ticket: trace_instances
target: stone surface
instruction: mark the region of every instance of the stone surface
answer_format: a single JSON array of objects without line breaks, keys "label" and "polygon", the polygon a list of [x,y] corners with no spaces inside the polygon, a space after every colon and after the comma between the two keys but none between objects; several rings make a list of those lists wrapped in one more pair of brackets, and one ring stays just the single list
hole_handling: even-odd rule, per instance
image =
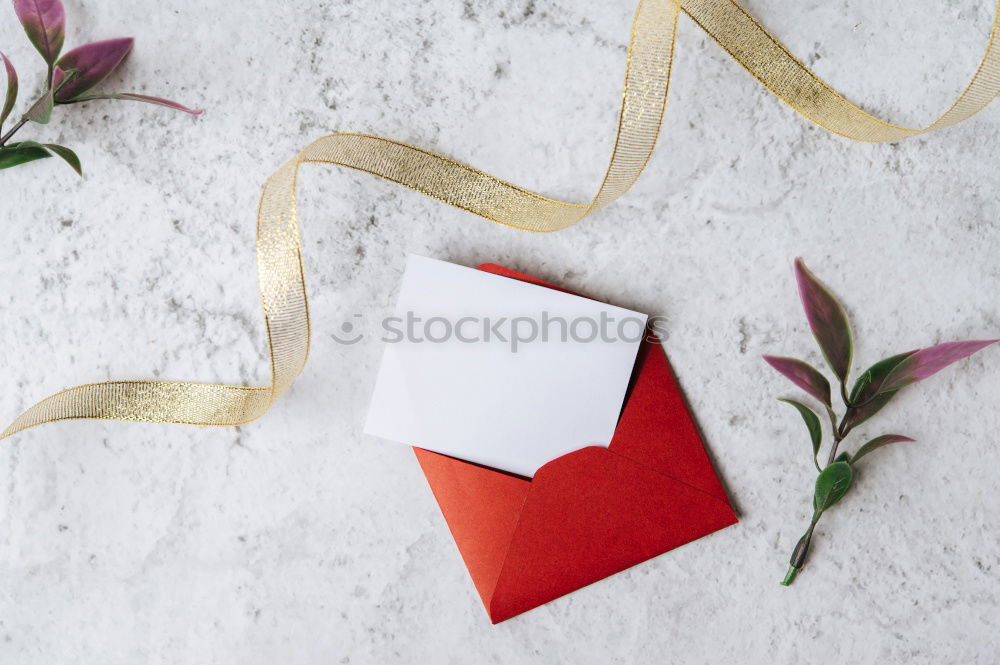
[{"label": "stone surface", "polygon": [[[311,362],[288,395],[261,421],[236,429],[209,429],[102,422],[68,422],[36,429],[0,444],[0,663],[663,663],[994,662],[1000,645],[997,444],[998,351],[992,349],[908,392],[860,434],[900,431],[920,441],[882,451],[864,463],[857,490],[820,523],[812,564],[790,590],[778,586],[790,550],[805,524],[812,477],[801,422],[774,397],[794,393],[759,360],[762,353],[798,355],[819,363],[792,285],[791,259],[800,254],[847,301],[859,341],[858,369],[886,354],[945,340],[997,336],[1000,107],[956,128],[896,145],[858,145],[818,130],[774,99],[686,18],[680,22],[674,82],[660,149],[633,193],[565,233],[538,236],[501,228],[371,177],[319,167],[305,169],[301,184],[304,245],[315,332]],[[109,378],[157,377],[261,384],[268,379],[254,268],[253,220],[259,187],[269,173],[311,139],[334,130],[372,132],[435,149],[546,194],[580,200],[593,193],[607,163],[632,3],[556,0],[272,3],[121,3],[68,0],[70,44],[129,33],[139,38],[130,63],[107,87],[168,96],[208,109],[200,119],[125,101],[59,109],[52,125],[22,136],[62,142],[78,150],[87,173],[81,180],[53,159],[0,174],[0,413],[6,422],[36,399],[70,385]],[[494,628],[490,626],[411,452],[365,439],[360,431],[381,348],[377,339],[341,346],[331,335],[357,312],[373,320],[389,312],[407,251],[467,264],[494,261],[621,305],[669,317],[667,349],[742,519],[741,524]],[[894,3],[753,0],[747,7],[834,86],[888,120],[927,123],[949,104],[974,71],[993,17],[988,0]],[[0,46],[19,66],[25,95],[37,91],[39,63],[6,5],[0,12]]]}]

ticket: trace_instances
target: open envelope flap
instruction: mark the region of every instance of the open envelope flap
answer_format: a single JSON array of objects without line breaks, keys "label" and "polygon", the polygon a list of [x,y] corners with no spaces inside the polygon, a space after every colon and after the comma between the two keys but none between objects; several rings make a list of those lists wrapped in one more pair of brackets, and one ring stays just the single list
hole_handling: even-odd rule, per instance
[{"label": "open envelope flap", "polygon": [[439,505],[484,605],[489,606],[512,537],[531,484],[528,480],[421,449],[414,448],[417,458]]},{"label": "open envelope flap", "polygon": [[639,349],[633,388],[629,394],[610,446],[612,451],[667,474],[674,478],[699,489],[729,504],[727,495],[711,463],[702,440],[657,337],[650,333]]},{"label": "open envelope flap", "polygon": [[497,623],[737,522],[729,503],[602,447],[590,447],[562,456],[541,468],[533,479],[488,608],[492,622]]},{"label": "open envelope flap", "polygon": [[[560,457],[542,466],[531,481],[420,449],[414,450],[492,622],[497,623],[738,521],[716,476],[657,339],[652,338],[641,345],[635,381],[609,449],[592,446]],[[479,269],[545,286],[552,286],[492,264]]]}]

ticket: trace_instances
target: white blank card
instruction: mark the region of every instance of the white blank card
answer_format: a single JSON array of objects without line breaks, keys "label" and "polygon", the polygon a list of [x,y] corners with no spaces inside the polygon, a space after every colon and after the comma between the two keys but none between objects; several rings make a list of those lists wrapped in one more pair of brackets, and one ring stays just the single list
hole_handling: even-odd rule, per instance
[{"label": "white blank card", "polygon": [[591,445],[608,446],[614,433],[646,323],[646,315],[479,270],[413,255],[407,261],[394,317],[383,322],[385,349],[365,427],[368,434],[529,477],[546,462],[572,451]]}]

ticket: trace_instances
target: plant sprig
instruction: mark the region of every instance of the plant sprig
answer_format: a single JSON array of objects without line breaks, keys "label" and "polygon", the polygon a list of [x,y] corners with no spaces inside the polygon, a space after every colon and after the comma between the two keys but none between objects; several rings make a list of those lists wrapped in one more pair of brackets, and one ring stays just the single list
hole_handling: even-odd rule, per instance
[{"label": "plant sprig", "polygon": [[877,362],[860,375],[848,392],[848,380],[853,360],[852,334],[845,310],[829,289],[808,270],[801,259],[795,259],[795,274],[801,301],[810,327],[826,362],[835,375],[844,409],[839,419],[833,407],[830,382],[819,370],[798,359],[764,355],[765,361],[822,405],[829,422],[832,438],[825,465],[820,465],[819,458],[823,437],[821,419],[816,410],[797,400],[781,398],[796,409],[805,423],[809,434],[814,465],[817,471],[810,523],[793,550],[783,585],[790,585],[806,561],[815,526],[824,513],[843,498],[853,485],[857,462],[876,450],[896,442],[914,442],[912,438],[897,434],[885,434],[867,441],[852,454],[839,448],[851,432],[887,405],[904,387],[921,380],[997,341],[987,340],[952,342],[898,354]]},{"label": "plant sprig", "polygon": [[34,141],[8,142],[11,138],[30,122],[48,124],[55,106],[105,99],[131,100],[155,104],[196,115],[202,112],[162,98],[130,93],[95,94],[90,92],[119,67],[131,50],[134,42],[130,37],[90,43],[71,50],[60,57],[65,37],[65,13],[61,0],[13,0],[14,10],[29,39],[44,59],[47,67],[43,93],[6,133],[3,128],[17,101],[19,90],[18,76],[13,64],[5,54],[0,52],[7,83],[3,105],[0,109],[0,170],[9,168],[54,155],[63,159],[81,176],[82,170],[79,158],[70,148],[55,144],[42,144]]}]

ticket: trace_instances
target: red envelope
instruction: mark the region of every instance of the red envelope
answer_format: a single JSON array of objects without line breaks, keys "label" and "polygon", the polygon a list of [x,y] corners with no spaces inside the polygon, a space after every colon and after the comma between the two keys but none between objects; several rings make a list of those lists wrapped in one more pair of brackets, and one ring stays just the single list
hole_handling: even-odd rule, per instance
[{"label": "red envelope", "polygon": [[[416,455],[492,622],[498,623],[737,522],[737,518],[708,457],[659,341],[653,338],[640,344],[633,384],[609,448],[590,446],[552,460],[527,479],[417,448]],[[483,264],[478,269],[552,288],[556,287],[493,264]]]}]

